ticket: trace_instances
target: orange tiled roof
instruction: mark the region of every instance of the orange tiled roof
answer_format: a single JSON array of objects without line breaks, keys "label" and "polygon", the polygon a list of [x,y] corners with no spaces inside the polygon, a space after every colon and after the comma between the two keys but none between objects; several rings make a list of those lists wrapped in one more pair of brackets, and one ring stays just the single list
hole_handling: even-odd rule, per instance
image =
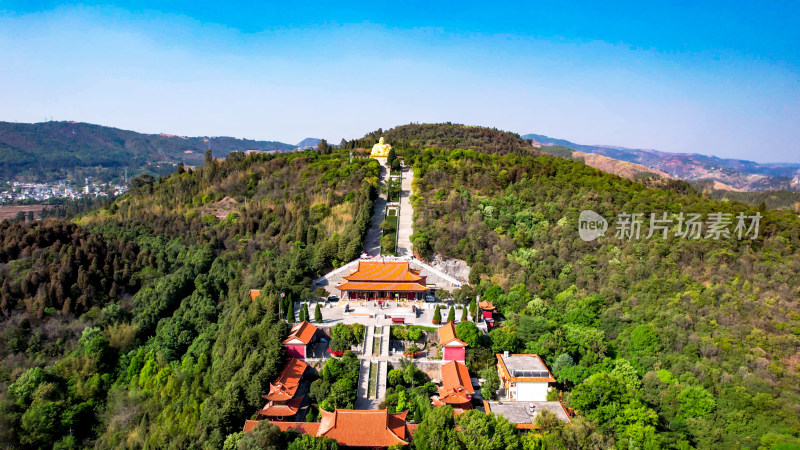
[{"label": "orange tiled roof", "polygon": [[441,366],[441,370],[443,386],[438,389],[439,394],[438,403],[454,405],[464,405],[461,409],[472,409],[469,403],[474,392],[467,367],[459,362],[455,361],[451,361]]},{"label": "orange tiled roof", "polygon": [[255,289],[250,289],[249,294],[251,298],[251,301],[253,301],[261,294],[261,290]]},{"label": "orange tiled roof", "polygon": [[262,397],[271,401],[286,401],[294,397],[299,385],[299,382],[307,366],[305,362],[292,358],[286,365],[275,383],[270,383],[270,390],[268,395]]},{"label": "orange tiled roof", "polygon": [[408,291],[419,292],[426,291],[427,287],[422,284],[407,282],[358,282],[348,281],[336,287],[343,291]]},{"label": "orange tiled roof", "polygon": [[271,424],[275,425],[283,432],[290,430],[296,430],[303,434],[308,434],[316,436],[319,429],[320,423],[318,422],[274,422],[270,421]]},{"label": "orange tiled roof", "polygon": [[401,282],[406,281],[424,281],[425,277],[420,276],[420,271],[411,269],[408,262],[392,262],[370,261],[359,261],[358,266],[355,270],[348,275],[343,277],[347,281],[388,281]]},{"label": "orange tiled roof", "polygon": [[300,407],[305,396],[303,395],[291,399],[285,403],[277,403],[273,401],[269,401],[258,413],[259,416],[280,417],[292,416],[296,414]]},{"label": "orange tiled roof", "polygon": [[434,406],[443,406],[448,405],[454,408],[454,414],[458,415],[463,412],[472,409],[471,399],[466,399],[466,397],[460,396],[450,396],[444,399],[437,397],[433,397],[432,402]]},{"label": "orange tiled roof", "polygon": [[396,414],[388,414],[387,410],[345,410],[337,409],[334,413],[321,410],[322,418],[317,435],[333,438],[341,445],[355,447],[386,447],[398,444],[408,445],[407,437],[408,433],[405,421],[407,412]]},{"label": "orange tiled roof", "polygon": [[256,427],[259,423],[259,421],[253,420],[246,420],[243,430],[245,432],[247,432],[251,430]]},{"label": "orange tiled roof", "polygon": [[441,372],[443,386],[440,390],[440,396],[442,391],[460,393],[466,395],[473,395],[474,393],[467,366],[457,361],[451,361],[442,365]]},{"label": "orange tiled roof", "polygon": [[313,338],[317,330],[316,326],[306,321],[300,323],[293,326],[289,335],[288,338],[283,341],[283,344],[290,344],[292,340],[296,339],[305,344],[309,344]]},{"label": "orange tiled roof", "polygon": [[441,346],[450,347],[467,347],[467,344],[456,337],[456,331],[455,326],[453,322],[448,322],[448,323],[438,328],[439,342]]}]

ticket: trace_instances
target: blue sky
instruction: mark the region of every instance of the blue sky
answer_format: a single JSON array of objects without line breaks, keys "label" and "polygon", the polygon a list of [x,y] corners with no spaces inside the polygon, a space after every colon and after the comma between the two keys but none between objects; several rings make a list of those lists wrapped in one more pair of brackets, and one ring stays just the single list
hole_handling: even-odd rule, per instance
[{"label": "blue sky", "polygon": [[47,119],[84,121],[150,133],[164,132],[185,135],[224,135],[295,143],[305,137],[324,137],[334,142],[408,122],[452,122],[491,126],[522,133],[539,133],[587,144],[607,144],[769,161],[800,162],[800,5],[796,2],[578,2],[460,3],[400,2],[385,3],[271,2],[134,1],[109,3],[0,0],[0,120],[34,122]]}]

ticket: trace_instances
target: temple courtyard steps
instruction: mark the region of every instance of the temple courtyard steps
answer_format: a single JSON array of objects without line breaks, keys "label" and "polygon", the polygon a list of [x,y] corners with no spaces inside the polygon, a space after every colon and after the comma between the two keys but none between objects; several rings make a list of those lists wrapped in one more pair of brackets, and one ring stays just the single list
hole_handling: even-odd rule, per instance
[{"label": "temple courtyard steps", "polygon": [[389,357],[390,337],[390,326],[385,325],[381,327],[381,332],[382,338],[381,336],[380,357]]},{"label": "temple courtyard steps", "polygon": [[[385,193],[381,192],[374,202],[371,224],[366,236],[365,243],[364,252],[373,257],[380,255],[380,242],[381,234],[380,225],[384,218],[384,214],[387,204],[387,198]],[[380,165],[379,186],[385,186],[388,178],[388,171],[385,165],[385,158]]]},{"label": "temple courtyard steps", "polygon": [[359,374],[357,388],[357,397],[355,407],[357,409],[370,409],[371,402],[368,397],[369,391],[369,384],[370,362],[368,359],[361,359],[359,369]]},{"label": "temple courtyard steps", "polygon": [[386,394],[386,390],[388,370],[388,361],[384,360],[380,360],[378,364],[377,392],[376,399],[379,404],[385,399]]},{"label": "temple courtyard steps", "polygon": [[[402,171],[400,206],[397,235],[398,239],[397,256],[380,256],[380,224],[384,219],[384,211],[387,205],[386,194],[382,193],[375,202],[370,228],[367,233],[364,251],[369,257],[363,260],[409,261],[411,269],[421,269],[421,275],[427,277],[427,283],[435,286],[439,289],[450,291],[466,283],[466,280],[459,280],[425,263],[414,258],[410,238],[413,231],[413,208],[410,201],[410,197],[412,193],[413,169],[404,167]],[[336,287],[343,281],[343,277],[357,267],[359,258],[342,266],[315,280],[313,288],[322,287],[326,289],[330,295],[340,295]],[[389,176],[384,159],[381,163],[380,170],[380,185],[385,185]]]},{"label": "temple courtyard steps", "polygon": [[410,237],[413,232],[412,228],[413,220],[413,208],[410,199],[413,176],[413,169],[404,167],[402,173],[400,199],[400,208],[398,220],[397,241],[397,256],[404,257],[413,257],[413,252]]},{"label": "temple courtyard steps", "polygon": [[373,344],[374,340],[374,326],[366,326],[366,335],[362,353],[363,353],[363,356],[368,356],[372,355]]}]

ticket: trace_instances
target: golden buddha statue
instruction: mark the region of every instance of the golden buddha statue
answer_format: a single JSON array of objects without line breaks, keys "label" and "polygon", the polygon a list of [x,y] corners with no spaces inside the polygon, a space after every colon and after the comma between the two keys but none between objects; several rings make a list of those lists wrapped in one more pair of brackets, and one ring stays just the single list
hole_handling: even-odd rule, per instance
[{"label": "golden buddha statue", "polygon": [[391,145],[385,143],[384,137],[381,137],[378,143],[373,146],[370,156],[376,158],[383,158],[388,157],[388,154],[392,147]]}]

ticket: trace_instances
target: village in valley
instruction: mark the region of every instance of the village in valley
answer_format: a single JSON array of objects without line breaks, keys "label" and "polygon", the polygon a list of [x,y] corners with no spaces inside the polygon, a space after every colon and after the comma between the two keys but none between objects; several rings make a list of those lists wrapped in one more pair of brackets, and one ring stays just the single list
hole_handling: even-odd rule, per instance
[{"label": "village in valley", "polygon": [[[380,182],[385,187],[375,203],[373,217],[362,256],[317,279],[311,287],[317,297],[292,304],[284,318],[292,327],[283,344],[287,357],[279,375],[269,383],[269,391],[263,393],[264,407],[244,422],[243,432],[250,432],[266,421],[282,430],[335,439],[342,448],[387,448],[411,443],[421,418],[413,413],[404,387],[421,387],[432,407],[450,406],[456,415],[472,410],[503,417],[516,427],[518,434],[535,429],[536,419],[543,415],[567,424],[576,413],[563,405],[560,394],[552,385],[556,381],[542,357],[535,354],[492,353],[495,364],[478,373],[469,369],[467,357],[470,345],[487,337],[489,331],[501,325],[504,318],[491,302],[474,297],[456,303],[451,292],[467,285],[465,278],[413,256],[410,237],[413,211],[411,201],[413,176],[382,137],[370,154],[380,162]],[[337,374],[356,378],[356,394],[351,409],[335,408],[319,393],[331,390]],[[250,290],[250,298],[255,301],[261,294],[260,290]]]}]

